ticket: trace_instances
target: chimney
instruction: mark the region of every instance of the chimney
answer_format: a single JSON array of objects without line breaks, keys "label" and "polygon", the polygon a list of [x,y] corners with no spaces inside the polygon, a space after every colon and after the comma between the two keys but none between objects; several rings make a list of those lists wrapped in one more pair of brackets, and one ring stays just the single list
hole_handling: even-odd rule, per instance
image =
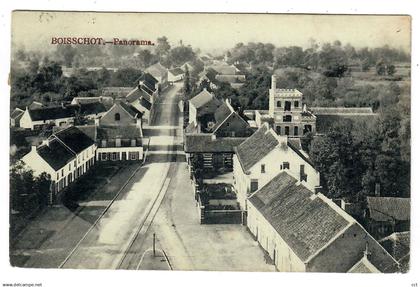
[{"label": "chimney", "polygon": [[271,89],[275,90],[277,86],[276,79],[275,75],[272,75],[271,80]]},{"label": "chimney", "polygon": [[49,139],[45,139],[42,141],[42,145],[50,146],[49,145]]},{"label": "chimney", "polygon": [[322,192],[323,188],[322,186],[315,186],[314,189],[314,193],[317,194]]},{"label": "chimney", "polygon": [[31,152],[34,151],[32,152],[36,152],[37,148],[37,146],[35,145],[31,145]]},{"label": "chimney", "polygon": [[381,196],[380,191],[380,183],[375,183],[375,195],[376,197],[380,197]]}]

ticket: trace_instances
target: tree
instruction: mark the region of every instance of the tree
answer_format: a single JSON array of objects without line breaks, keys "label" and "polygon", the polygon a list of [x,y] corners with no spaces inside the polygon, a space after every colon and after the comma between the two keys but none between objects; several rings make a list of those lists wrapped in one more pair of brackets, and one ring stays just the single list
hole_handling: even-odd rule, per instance
[{"label": "tree", "polygon": [[190,46],[177,46],[179,47],[172,48],[169,53],[169,60],[170,64],[175,66],[179,66],[185,63],[186,62],[195,60],[196,55],[195,54]]},{"label": "tree", "polygon": [[34,190],[35,190],[38,201],[38,203],[41,208],[47,205],[49,201],[49,196],[50,192],[51,184],[52,183],[50,175],[44,172],[39,175],[39,176],[35,178],[34,185]]},{"label": "tree", "polygon": [[187,66],[185,70],[184,83],[183,89],[184,93],[184,100],[188,100],[191,92],[190,77],[188,68]]},{"label": "tree", "polygon": [[70,67],[72,66],[73,60],[77,52],[75,48],[70,45],[58,45],[57,48],[57,53],[58,57],[62,60],[65,66]]},{"label": "tree", "polygon": [[171,47],[166,36],[161,37],[157,38],[157,41],[156,52],[159,58],[160,61],[162,59],[160,58],[167,56],[169,52]]},{"label": "tree", "polygon": [[10,172],[10,190],[11,208],[14,210],[23,212],[27,211],[26,201],[24,200],[26,196],[33,193],[34,180],[33,171],[27,168],[24,162],[19,161],[11,167]]}]

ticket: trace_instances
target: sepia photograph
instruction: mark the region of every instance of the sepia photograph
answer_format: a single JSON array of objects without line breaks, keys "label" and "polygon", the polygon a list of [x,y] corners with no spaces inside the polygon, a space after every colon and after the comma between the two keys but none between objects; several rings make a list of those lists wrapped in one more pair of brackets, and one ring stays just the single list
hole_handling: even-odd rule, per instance
[{"label": "sepia photograph", "polygon": [[0,231],[9,234],[9,265],[24,269],[77,269],[195,271],[381,273],[406,273],[410,271],[411,156],[411,15],[207,13],[154,13],[15,10],[11,14],[9,184],[9,225]]}]

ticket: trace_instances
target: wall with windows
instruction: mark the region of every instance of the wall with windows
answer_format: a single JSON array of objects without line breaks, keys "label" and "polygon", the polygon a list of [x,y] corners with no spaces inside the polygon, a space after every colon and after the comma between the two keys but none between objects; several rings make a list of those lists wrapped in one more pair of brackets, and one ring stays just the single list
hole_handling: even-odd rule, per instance
[{"label": "wall with windows", "polygon": [[99,161],[135,161],[142,160],[143,158],[143,147],[111,147],[103,148],[99,147],[97,150],[96,160]]}]

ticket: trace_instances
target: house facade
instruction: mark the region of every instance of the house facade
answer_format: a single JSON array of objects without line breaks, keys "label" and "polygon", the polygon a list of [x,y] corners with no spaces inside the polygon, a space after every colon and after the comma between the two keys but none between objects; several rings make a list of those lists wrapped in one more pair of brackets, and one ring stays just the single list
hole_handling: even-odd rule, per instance
[{"label": "house facade", "polygon": [[273,261],[277,269],[282,272],[354,272],[366,266],[374,266],[369,272],[397,272],[398,264],[386,250],[355,220],[322,194],[311,191],[287,171],[283,171],[265,185],[252,194],[248,199],[248,207],[247,226],[255,238]]},{"label": "house facade", "polygon": [[52,135],[38,147],[32,146],[31,151],[22,158],[22,161],[34,171],[34,175],[37,176],[44,172],[51,176],[52,183],[49,200],[50,204],[56,202],[61,195],[63,190],[87,172],[95,163],[95,159],[96,147],[95,142],[79,129],[72,126],[59,131]]},{"label": "house facade", "polygon": [[312,191],[319,186],[320,182],[319,172],[315,169],[313,164],[305,153],[301,148],[299,144],[285,136],[280,136],[273,131],[267,123],[261,127],[241,144],[235,148],[235,154],[233,158],[234,184],[239,203],[244,210],[246,210],[246,200],[249,195],[257,190],[283,171],[286,170]]},{"label": "house facade", "polygon": [[20,120],[20,127],[33,130],[35,129],[39,129],[46,125],[63,126],[69,125],[73,123],[75,118],[78,114],[92,120],[100,118],[106,111],[106,107],[102,103],[98,102],[93,102],[93,103],[70,105],[63,105],[55,107],[47,107],[43,108],[31,109],[27,108],[23,114]]},{"label": "house facade", "polygon": [[96,159],[99,161],[137,161],[143,159],[142,132],[142,113],[129,104],[122,101],[117,101],[113,106],[102,118],[97,121],[96,130],[96,138],[97,146]]},{"label": "house facade", "polygon": [[216,98],[213,94],[207,91],[207,89],[203,89],[201,92],[191,99],[189,101],[189,123],[198,123],[203,121],[206,116],[212,117],[217,109],[222,103],[221,101]]},{"label": "house facade", "polygon": [[168,69],[159,63],[156,63],[146,68],[145,72],[151,74],[158,82],[158,90],[161,91],[168,87]]},{"label": "house facade", "polygon": [[170,69],[168,71],[168,82],[172,83],[182,81],[185,75],[184,69],[177,67],[176,68]]}]

